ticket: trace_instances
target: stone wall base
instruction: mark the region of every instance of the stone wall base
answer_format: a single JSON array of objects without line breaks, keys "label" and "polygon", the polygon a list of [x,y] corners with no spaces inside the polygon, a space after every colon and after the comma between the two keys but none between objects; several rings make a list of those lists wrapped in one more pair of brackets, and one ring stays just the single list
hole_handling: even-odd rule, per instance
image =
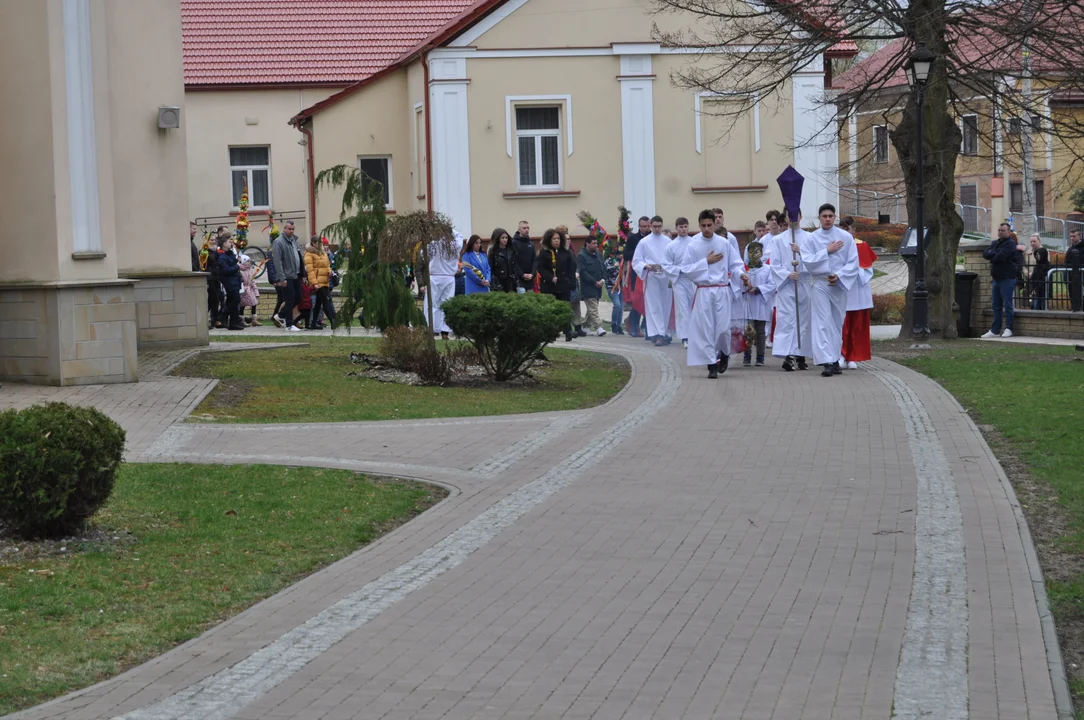
[{"label": "stone wall base", "polygon": [[127,275],[132,279],[138,280],[135,289],[138,347],[142,349],[167,349],[181,347],[209,345],[207,318],[207,284],[206,275],[201,273],[181,273],[164,275],[136,274]]},{"label": "stone wall base", "polygon": [[0,287],[0,379],[61,386],[107,383],[134,382],[138,377],[135,282],[129,280],[66,282]]}]

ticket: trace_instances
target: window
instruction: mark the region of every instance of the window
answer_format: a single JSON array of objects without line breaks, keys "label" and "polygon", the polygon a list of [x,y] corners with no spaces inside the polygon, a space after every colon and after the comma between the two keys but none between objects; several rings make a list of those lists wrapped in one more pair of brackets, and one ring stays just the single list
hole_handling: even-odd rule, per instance
[{"label": "window", "polygon": [[520,189],[561,189],[561,135],[560,122],[561,108],[556,106],[520,106],[515,108],[517,150],[517,167]]},{"label": "window", "polygon": [[887,163],[889,160],[889,147],[887,126],[874,126],[874,163]]},{"label": "window", "polygon": [[385,205],[388,209],[392,209],[392,190],[391,157],[359,157],[359,169],[362,174],[362,184],[364,195],[367,199],[371,183],[375,181],[382,185]]},{"label": "window", "polygon": [[962,117],[962,141],[961,152],[965,155],[978,155],[978,119],[976,115],[968,115]]},{"label": "window", "polygon": [[[1024,122],[1022,118],[1010,118],[1007,131],[1010,136],[1020,136],[1021,130],[1024,126]],[[1030,132],[1042,131],[1042,118],[1038,116],[1031,116],[1029,126]]]},{"label": "window", "polygon": [[231,172],[232,198],[232,207],[238,210],[243,189],[248,187],[250,208],[257,209],[268,209],[271,205],[269,178],[269,146],[257,146],[253,147],[229,147]]},{"label": "window", "polygon": [[1010,185],[1010,212],[1022,212],[1023,208],[1023,202],[1022,183],[1018,182],[1012,182]]}]

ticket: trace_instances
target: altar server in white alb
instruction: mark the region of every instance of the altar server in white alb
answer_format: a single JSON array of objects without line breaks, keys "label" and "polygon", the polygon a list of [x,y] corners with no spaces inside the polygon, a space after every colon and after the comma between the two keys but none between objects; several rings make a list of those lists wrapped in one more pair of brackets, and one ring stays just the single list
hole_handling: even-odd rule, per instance
[{"label": "altar server in white alb", "polygon": [[[810,354],[809,273],[801,259],[801,249],[810,234],[797,226],[793,229],[781,228],[777,221],[778,233],[769,236],[765,253],[769,258],[775,294],[776,321],[772,349],[773,356],[784,358],[783,369],[788,372],[807,369],[806,357]],[[772,211],[769,215],[782,216],[776,211]]]},{"label": "altar server in white alb", "polygon": [[842,373],[839,362],[841,354],[843,329],[846,313],[848,293],[857,281],[859,272],[858,254],[853,237],[845,231],[835,226],[835,206],[825,203],[818,210],[820,226],[801,246],[802,262],[810,273],[811,345],[814,363],[823,367],[822,376],[829,377]]},{"label": "altar server in white alb", "polygon": [[746,273],[749,279],[743,289],[742,299],[744,306],[743,316],[747,324],[745,332],[748,345],[744,353],[743,367],[751,366],[753,348],[755,344],[756,354],[755,366],[762,367],[765,361],[766,327],[771,320],[774,303],[775,289],[771,269],[765,258],[766,251],[762,241],[768,239],[765,232],[761,234],[746,246],[745,257]]},{"label": "altar server in white alb", "polygon": [[633,269],[643,284],[645,313],[648,340],[653,340],[656,346],[665,345],[668,341],[667,333],[672,308],[673,294],[669,286],[669,280],[664,270],[670,238],[663,234],[663,220],[659,215],[651,219],[651,233],[640,240],[636,247],[632,263]]},{"label": "altar server in white alb", "polygon": [[427,248],[428,262],[430,279],[426,294],[427,301],[431,304],[433,322],[432,333],[440,332],[443,339],[448,339],[451,330],[445,321],[445,316],[441,307],[444,302],[454,297],[455,285],[455,276],[458,270],[459,259],[464,243],[464,237],[455,231],[452,244],[441,241],[432,242]]},{"label": "altar server in white alb", "polygon": [[695,283],[679,271],[688,246],[693,237],[688,234],[688,218],[680,217],[675,221],[676,237],[667,245],[665,271],[672,285],[674,301],[677,311],[677,332],[681,340],[683,348],[688,348],[688,327],[691,310],[693,294],[696,288]]},{"label": "altar server in white alb", "polygon": [[701,232],[689,242],[680,271],[696,284],[687,328],[688,336],[687,362],[688,366],[705,365],[712,380],[727,369],[731,350],[731,310],[748,279],[741,256],[734,251],[726,237],[715,233],[714,214],[709,209],[701,212],[698,221]]}]

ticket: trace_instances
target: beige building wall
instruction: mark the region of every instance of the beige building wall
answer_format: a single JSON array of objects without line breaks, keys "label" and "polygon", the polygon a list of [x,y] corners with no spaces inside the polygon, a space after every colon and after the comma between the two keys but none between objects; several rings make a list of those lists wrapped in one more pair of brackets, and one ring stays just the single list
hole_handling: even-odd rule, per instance
[{"label": "beige building wall", "polygon": [[[389,212],[410,211],[414,206],[411,183],[412,157],[412,128],[407,123],[409,103],[406,70],[400,70],[383,77],[364,89],[316,114],[313,119],[315,153],[314,164],[316,173],[339,164],[358,167],[359,157],[390,157],[392,189]],[[317,231],[337,220],[341,207],[341,194],[334,190],[324,189],[317,196]]]},{"label": "beige building wall", "polygon": [[[0,0],[0,91],[11,108],[18,108],[22,120],[0,136],[0,158],[5,166],[0,182],[0,215],[6,223],[0,246],[5,258],[0,275],[0,378],[63,385],[135,381],[138,377],[137,349],[152,328],[170,344],[206,344],[206,299],[192,291],[203,279],[192,274],[185,239],[186,190],[183,136],[157,130],[157,106],[182,103],[183,88],[179,6],[175,0],[43,0],[39,2]],[[157,321],[140,322],[141,309],[151,310],[138,282],[124,275],[136,270],[155,274],[158,300],[171,296],[170,309],[159,305]]]},{"label": "beige building wall", "polygon": [[[481,49],[505,49],[529,47],[608,47],[612,43],[634,43],[651,42],[653,24],[657,24],[663,31],[676,31],[688,28],[697,22],[695,17],[678,13],[648,14],[653,5],[652,0],[625,0],[607,3],[587,3],[582,0],[531,0],[481,36],[473,45]],[[605,28],[605,34],[600,37],[600,28]]]},{"label": "beige building wall", "polygon": [[[472,231],[487,237],[498,225],[512,232],[520,219],[530,221],[535,235],[559,224],[567,224],[574,234],[582,234],[575,214],[585,209],[599,217],[604,226],[616,225],[617,206],[622,203],[622,155],[618,58],[613,56],[549,58],[488,58],[467,61],[467,71],[472,83],[468,87]],[[559,105],[562,131],[561,155],[563,190],[575,194],[570,197],[526,197],[510,199],[504,195],[518,193],[517,160],[508,156],[506,126],[507,96],[571,96],[573,153],[568,155],[565,100],[521,100],[519,104]],[[514,107],[511,120],[513,156],[516,152]]]},{"label": "beige building wall", "polygon": [[[272,209],[280,213],[300,211],[308,215],[307,147],[298,143],[305,137],[287,122],[301,110],[327,98],[341,88],[292,88],[286,89],[214,90],[190,89],[185,92],[188,177],[188,212],[191,218],[223,217],[233,213],[229,148],[240,146],[268,146],[270,165],[270,196]],[[250,229],[251,243],[260,244],[255,239],[265,224],[255,220]],[[299,226],[299,232],[307,235],[307,222]]]}]

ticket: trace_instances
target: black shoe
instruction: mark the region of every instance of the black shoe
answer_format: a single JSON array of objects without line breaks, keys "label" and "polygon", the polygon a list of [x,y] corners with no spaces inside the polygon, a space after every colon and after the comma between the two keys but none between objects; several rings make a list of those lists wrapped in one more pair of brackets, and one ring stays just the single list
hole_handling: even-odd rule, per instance
[{"label": "black shoe", "polygon": [[833,375],[842,375],[842,370],[838,361],[833,364],[831,369]]},{"label": "black shoe", "polygon": [[718,372],[718,368],[717,364],[712,364],[707,366],[709,371],[708,378],[711,379],[717,379],[719,374]]},{"label": "black shoe", "polygon": [[566,342],[571,342],[574,336],[572,333],[566,332],[565,334],[565,338]]},{"label": "black shoe", "polygon": [[581,325],[577,325],[575,328],[575,335],[578,337],[587,337],[587,333],[583,330]]},{"label": "black shoe", "polygon": [[782,366],[783,371],[792,372],[796,369],[795,360],[793,356],[787,356]]},{"label": "black shoe", "polygon": [[619,327],[617,328],[612,328],[612,333],[616,335],[623,335],[625,334],[624,330]]},{"label": "black shoe", "polygon": [[729,356],[725,354],[721,356],[718,366],[720,374],[725,373],[728,368],[729,362]]},{"label": "black shoe", "polygon": [[802,370],[803,371],[808,369],[809,367],[807,363],[806,358],[800,356],[797,360],[797,366],[798,370]]},{"label": "black shoe", "polygon": [[752,365],[752,359],[750,353],[746,353],[743,357],[743,367],[748,367]]},{"label": "black shoe", "polygon": [[821,373],[822,377],[831,377],[835,374],[833,371],[831,364],[825,364]]},{"label": "black shoe", "polygon": [[756,367],[762,367],[765,365],[765,361],[764,356],[757,356],[755,364]]},{"label": "black shoe", "polygon": [[246,326],[242,323],[243,324],[231,325],[227,329],[233,331],[241,330],[245,330]]}]

